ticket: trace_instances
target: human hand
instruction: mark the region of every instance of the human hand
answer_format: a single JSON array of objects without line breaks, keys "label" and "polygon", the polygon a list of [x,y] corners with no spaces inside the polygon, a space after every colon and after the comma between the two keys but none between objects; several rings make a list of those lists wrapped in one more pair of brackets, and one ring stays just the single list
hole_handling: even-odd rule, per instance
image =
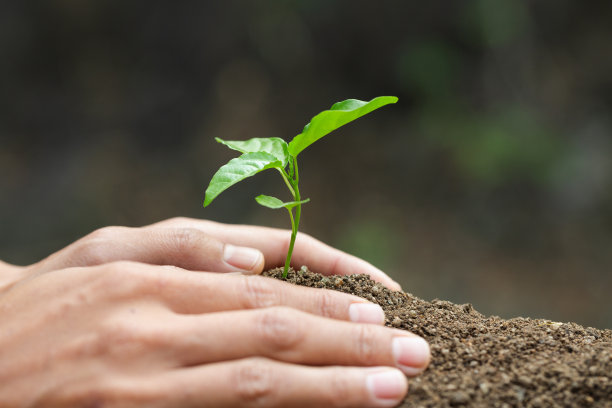
[{"label": "human hand", "polygon": [[[21,277],[0,287],[0,318],[3,323],[0,346],[11,357],[0,362],[0,406],[48,405],[71,406],[89,402],[116,405],[189,406],[207,402],[216,405],[279,405],[347,403],[356,406],[383,406],[396,403],[406,391],[406,380],[395,370],[383,367],[363,368],[356,367],[404,364],[403,371],[414,376],[428,364],[429,352],[425,341],[407,333],[363,323],[383,323],[382,309],[352,295],[297,287],[265,278],[188,272],[199,271],[258,273],[265,267],[281,265],[289,238],[286,231],[257,227],[229,226],[212,222],[178,218],[141,228],[108,227],[97,231],[40,262],[24,268],[1,264],[3,277]],[[367,273],[392,287],[394,282],[372,266],[301,234],[293,259],[328,274]],[[173,264],[181,267],[156,266],[152,264]]]},{"label": "human hand", "polygon": [[[423,340],[406,332],[381,326],[384,316],[380,308],[357,297],[337,292],[300,287],[265,277],[188,271],[182,268],[130,262],[113,262],[96,266],[61,268],[49,273],[37,273],[17,283],[0,295],[0,351],[0,406],[13,407],[135,406],[158,407],[239,406],[394,406],[403,398],[407,388],[406,379],[397,368],[413,376],[425,368],[429,360],[429,348]],[[191,263],[200,259],[194,254]]]},{"label": "human hand", "polygon": [[[269,268],[283,265],[290,239],[290,231],[263,227],[223,224],[210,221],[185,218],[175,218],[140,228],[108,227],[97,230],[38,263],[27,268],[30,272],[36,274],[74,266],[92,266],[116,261],[125,260],[157,265],[172,265],[194,271],[261,273],[264,267]],[[381,271],[365,261],[328,246],[304,233],[299,232],[291,263],[297,267],[304,265],[321,274],[332,275],[366,274],[393,290],[402,290],[398,284]]]}]

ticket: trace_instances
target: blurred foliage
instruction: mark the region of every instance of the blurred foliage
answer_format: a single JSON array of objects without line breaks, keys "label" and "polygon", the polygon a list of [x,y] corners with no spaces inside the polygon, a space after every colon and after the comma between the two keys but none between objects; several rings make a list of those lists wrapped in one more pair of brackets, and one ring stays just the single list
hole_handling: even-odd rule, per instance
[{"label": "blurred foliage", "polygon": [[[214,142],[215,135],[228,140],[276,136],[291,139],[324,105],[348,98],[368,99],[381,94],[399,95],[399,105],[339,130],[310,152],[301,165],[304,194],[312,199],[303,212],[304,231],[380,265],[414,294],[472,303],[481,311],[509,316],[519,314],[612,327],[612,163],[612,47],[612,2],[469,0],[449,2],[279,0],[275,1],[174,2],[50,0],[46,2],[1,1],[0,5],[0,258],[15,263],[31,263],[98,227],[110,224],[141,225],[177,215],[288,227],[284,218],[258,208],[251,199],[257,193],[282,194],[271,174],[228,191],[224,204],[202,210],[203,191],[213,172],[231,156]],[[337,165],[339,152],[352,159]]]}]

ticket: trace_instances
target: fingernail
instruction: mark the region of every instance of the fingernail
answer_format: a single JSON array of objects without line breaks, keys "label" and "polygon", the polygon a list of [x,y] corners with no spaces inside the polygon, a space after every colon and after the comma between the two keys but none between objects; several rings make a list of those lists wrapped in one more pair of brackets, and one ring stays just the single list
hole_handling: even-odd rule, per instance
[{"label": "fingernail", "polygon": [[379,305],[371,303],[354,303],[349,306],[349,317],[352,322],[361,323],[383,324],[385,319],[384,313],[382,309]]},{"label": "fingernail", "polygon": [[236,246],[228,244],[226,244],[224,248],[224,261],[236,268],[246,271],[252,271],[258,263],[262,262],[262,253],[258,250],[252,248]]},{"label": "fingernail", "polygon": [[370,374],[366,377],[366,386],[372,396],[375,403],[380,406],[394,406],[403,399],[407,391],[408,386],[406,378],[400,371],[392,369],[385,369],[387,370],[377,372]]},{"label": "fingernail", "polygon": [[420,374],[428,365],[430,358],[430,349],[428,344],[423,338],[415,336],[411,337],[402,336],[393,338],[392,345],[392,351],[398,367],[408,376],[414,376]]}]

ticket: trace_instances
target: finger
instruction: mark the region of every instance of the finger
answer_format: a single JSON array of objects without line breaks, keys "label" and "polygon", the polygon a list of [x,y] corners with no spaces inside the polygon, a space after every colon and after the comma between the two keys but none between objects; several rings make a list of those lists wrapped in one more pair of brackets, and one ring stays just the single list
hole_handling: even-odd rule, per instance
[{"label": "finger", "polygon": [[77,266],[93,266],[122,260],[161,265],[172,265],[191,270],[219,272],[240,272],[250,274],[258,274],[263,270],[264,262],[263,254],[257,249],[225,243],[204,233],[201,229],[186,227],[143,228],[105,227],[92,233],[41,262],[38,268],[46,271]]},{"label": "finger", "polygon": [[393,366],[412,376],[420,374],[430,362],[430,348],[425,340],[409,332],[375,325],[350,323],[317,316],[284,307],[275,307],[251,311],[240,311],[187,316],[182,316],[165,323],[168,346],[163,348],[176,350],[176,356],[184,366],[232,360],[248,357],[262,356],[281,361],[308,365]]},{"label": "finger", "polygon": [[163,396],[162,407],[197,407],[204,406],[227,407],[312,407],[316,406],[335,407],[395,407],[404,397],[408,388],[406,378],[397,370],[383,367],[369,368],[343,367],[308,367],[282,363],[260,358],[254,358],[180,369],[159,375],[152,379],[149,386],[158,395]]},{"label": "finger", "polygon": [[[196,273],[173,267],[162,267],[129,263],[116,263],[105,267],[112,270],[105,272],[108,288],[101,288],[107,296],[120,298],[126,296],[123,292],[128,291],[131,297],[156,297],[175,313],[184,314],[197,314],[224,311],[265,308],[273,306],[286,306],[329,318],[382,325],[385,317],[381,307],[356,296],[335,291],[303,287],[267,277],[209,273],[204,272]],[[117,281],[122,279],[130,284],[117,285]]]},{"label": "finger", "polygon": [[[266,261],[265,268],[270,268],[283,265],[285,260],[290,239],[290,232],[285,230],[254,226],[236,225],[228,225],[205,220],[200,220],[185,218],[176,218],[152,225],[197,228],[220,240],[231,244],[257,248],[263,252]],[[400,285],[383,272],[366,261],[331,247],[303,233],[298,233],[292,257],[292,264],[295,268],[306,264],[311,270],[326,275],[338,275],[365,274],[392,290],[401,290]]]}]

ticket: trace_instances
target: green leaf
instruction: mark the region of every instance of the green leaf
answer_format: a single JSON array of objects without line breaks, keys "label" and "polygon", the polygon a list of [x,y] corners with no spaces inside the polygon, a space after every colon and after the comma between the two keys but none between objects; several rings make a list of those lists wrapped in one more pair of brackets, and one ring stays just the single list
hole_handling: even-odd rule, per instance
[{"label": "green leaf", "polygon": [[211,180],[205,194],[204,207],[208,205],[222,192],[233,185],[266,169],[273,168],[282,168],[282,163],[274,155],[264,152],[254,152],[252,153],[246,153],[237,158],[231,160],[217,171]]},{"label": "green leaf", "polygon": [[302,201],[283,202],[279,199],[275,197],[264,195],[259,195],[254,199],[261,205],[272,209],[276,209],[285,208],[290,209],[298,205],[309,202],[311,199],[300,200]]},{"label": "green leaf", "polygon": [[304,149],[322,137],[342,126],[383,106],[397,102],[398,98],[393,96],[382,96],[373,99],[367,102],[354,99],[349,99],[335,104],[328,110],[322,112],[315,116],[311,120],[305,127],[302,133],[294,137],[288,146],[289,153],[295,157]]},{"label": "green leaf", "polygon": [[281,161],[284,167],[286,166],[289,158],[288,145],[283,139],[274,137],[270,138],[254,138],[244,141],[226,141],[217,137],[215,140],[220,143],[221,143],[234,150],[240,151],[241,153],[264,152],[271,154]]}]

